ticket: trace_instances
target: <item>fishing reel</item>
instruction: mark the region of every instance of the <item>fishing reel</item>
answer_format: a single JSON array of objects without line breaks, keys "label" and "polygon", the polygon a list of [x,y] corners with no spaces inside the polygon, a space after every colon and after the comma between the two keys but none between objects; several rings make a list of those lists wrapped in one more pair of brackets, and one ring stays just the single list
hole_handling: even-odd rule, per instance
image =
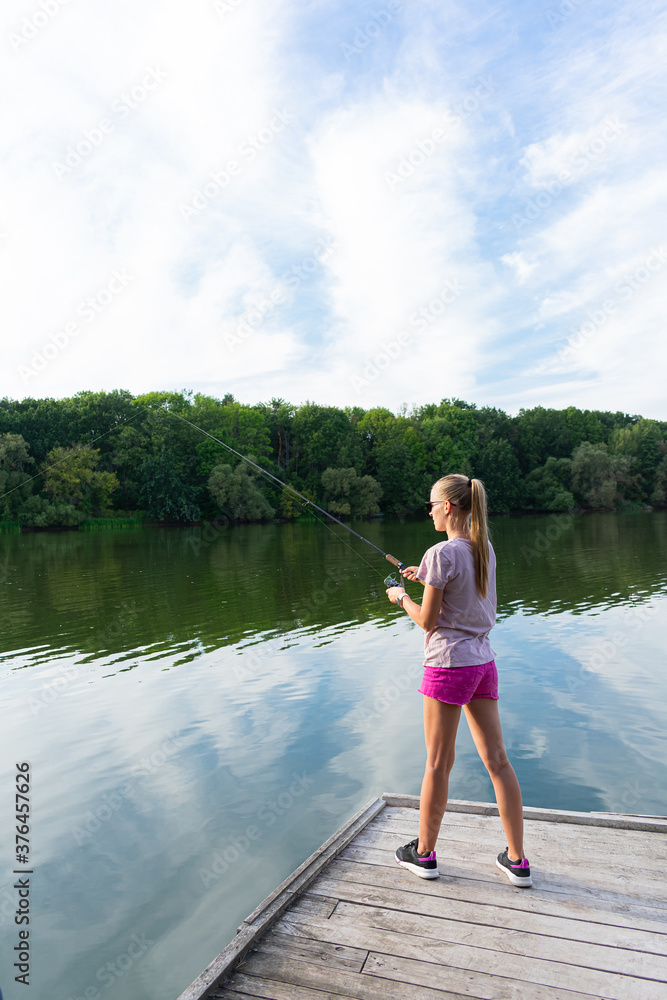
[{"label": "fishing reel", "polygon": [[404,584],[393,576],[389,575],[388,577],[384,579],[384,583],[387,588],[392,587],[404,587]]}]

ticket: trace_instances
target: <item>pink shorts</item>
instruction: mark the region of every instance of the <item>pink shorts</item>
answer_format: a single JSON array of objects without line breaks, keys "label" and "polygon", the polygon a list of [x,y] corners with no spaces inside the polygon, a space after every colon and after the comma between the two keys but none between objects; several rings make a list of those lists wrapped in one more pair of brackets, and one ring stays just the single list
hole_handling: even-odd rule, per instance
[{"label": "pink shorts", "polygon": [[486,698],[498,700],[498,678],[495,660],[480,665],[445,668],[424,667],[424,674],[419,693],[429,697],[449,704],[464,705],[475,699]]}]

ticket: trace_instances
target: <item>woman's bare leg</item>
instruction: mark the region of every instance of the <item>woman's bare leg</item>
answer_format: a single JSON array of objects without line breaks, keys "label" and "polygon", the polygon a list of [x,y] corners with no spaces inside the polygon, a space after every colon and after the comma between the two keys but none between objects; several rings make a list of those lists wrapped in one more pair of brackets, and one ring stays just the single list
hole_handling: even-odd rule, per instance
[{"label": "woman's bare leg", "polygon": [[523,831],[523,811],[521,791],[516,775],[506,753],[498,710],[498,703],[495,699],[480,698],[472,701],[465,707],[466,716],[472,737],[480,757],[485,765],[492,780],[501,820],[507,838],[509,855],[512,860],[519,860],[524,858]]},{"label": "woman's bare leg", "polygon": [[454,763],[456,734],[460,718],[461,706],[447,704],[424,695],[424,727],[427,756],[425,771],[421,789],[418,853],[423,854],[433,851],[447,804],[449,774]]}]

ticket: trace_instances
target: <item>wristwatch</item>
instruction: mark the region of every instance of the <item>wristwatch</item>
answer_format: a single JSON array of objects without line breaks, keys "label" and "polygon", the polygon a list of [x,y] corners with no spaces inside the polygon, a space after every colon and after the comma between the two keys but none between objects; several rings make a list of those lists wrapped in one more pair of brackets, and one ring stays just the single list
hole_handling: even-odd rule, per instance
[{"label": "wristwatch", "polygon": [[397,599],[397,604],[402,610],[402,602],[404,598],[408,596],[406,591],[404,593],[400,595]]}]

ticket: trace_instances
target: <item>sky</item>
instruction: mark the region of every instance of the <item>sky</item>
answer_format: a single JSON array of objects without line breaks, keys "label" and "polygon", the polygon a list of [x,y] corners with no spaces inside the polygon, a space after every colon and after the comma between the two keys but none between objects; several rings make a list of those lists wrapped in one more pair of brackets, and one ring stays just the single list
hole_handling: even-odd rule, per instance
[{"label": "sky", "polygon": [[394,410],[454,397],[513,413],[535,406],[604,409],[666,419],[667,305],[666,4],[645,0],[509,0],[336,2],[331,0],[208,0],[188,5],[168,0],[5,0],[1,15],[3,105],[0,155],[1,397],[66,397],[83,390],[191,390],[252,403],[273,399]]}]

